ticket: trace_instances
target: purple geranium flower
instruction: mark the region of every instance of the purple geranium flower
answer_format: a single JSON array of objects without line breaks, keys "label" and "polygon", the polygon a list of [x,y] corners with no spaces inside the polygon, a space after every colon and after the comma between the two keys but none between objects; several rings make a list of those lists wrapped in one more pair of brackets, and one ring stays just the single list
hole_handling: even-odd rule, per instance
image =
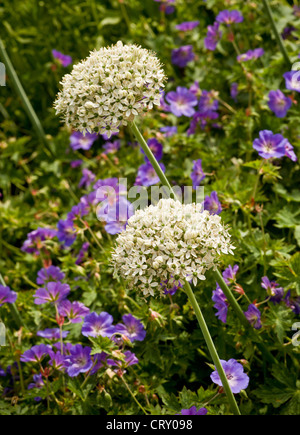
[{"label": "purple geranium flower", "polygon": [[193,116],[195,112],[194,106],[196,106],[198,102],[197,97],[185,87],[177,87],[176,92],[174,91],[169,92],[166,96],[166,99],[170,105],[170,110],[175,116],[179,117],[183,115],[189,117]]},{"label": "purple geranium flower", "polygon": [[249,50],[245,53],[238,55],[237,58],[238,62],[245,62],[251,60],[255,60],[264,55],[264,50],[261,48],[256,48],[258,49],[250,50]]},{"label": "purple geranium flower", "polygon": [[83,133],[76,131],[70,135],[70,145],[71,147],[74,151],[79,149],[88,150],[92,147],[93,143],[97,140],[98,136],[96,133],[88,133],[88,132],[84,135]]},{"label": "purple geranium flower", "polygon": [[268,105],[270,109],[274,112],[277,117],[281,118],[285,117],[288,111],[292,105],[292,100],[284,95],[280,90],[275,90],[277,91],[270,91],[269,96]]},{"label": "purple geranium flower", "polygon": [[[47,339],[52,340],[59,340],[60,338],[60,329],[58,328],[51,328],[53,329],[48,329],[42,330],[37,332],[37,336]],[[62,338],[66,338],[69,333],[69,331],[63,331],[62,334]]]},{"label": "purple geranium flower", "polygon": [[268,296],[270,296],[270,301],[271,301],[275,304],[281,302],[282,299],[284,295],[284,289],[278,286],[280,285],[274,281],[270,281],[268,277],[264,276],[263,278],[262,276],[262,281],[261,285],[267,292]]},{"label": "purple geranium flower", "polygon": [[226,323],[227,319],[228,305],[229,307],[228,301],[227,303],[226,297],[219,285],[217,283],[216,291],[215,289],[212,293],[212,301],[215,302],[214,308],[217,310],[216,316],[224,323]]},{"label": "purple geranium flower", "polygon": [[51,349],[53,348],[49,345],[41,344],[40,345],[36,345],[34,346],[30,349],[26,351],[21,355],[20,360],[23,362],[41,362],[46,355],[49,355],[49,351],[53,350]]},{"label": "purple geranium flower", "polygon": [[41,305],[49,302],[57,304],[67,297],[70,292],[70,288],[68,284],[63,284],[59,282],[48,282],[43,288],[39,288],[34,295],[35,299],[34,303],[37,305]]},{"label": "purple geranium flower", "polygon": [[220,24],[216,21],[213,25],[209,25],[207,29],[207,34],[205,39],[204,40],[204,44],[205,48],[211,51],[215,51],[217,44],[221,38],[222,37],[222,33],[219,28]]},{"label": "purple geranium flower", "polygon": [[124,352],[125,359],[124,363],[123,361],[117,361],[110,359],[107,360],[107,364],[111,365],[111,366],[126,367],[136,364],[138,364],[138,359],[135,354],[129,351],[125,351],[127,352]]},{"label": "purple geranium flower", "polygon": [[72,219],[68,219],[64,220],[59,220],[57,224],[58,231],[57,232],[57,236],[59,241],[63,243],[64,247],[69,247],[75,242],[76,238],[76,231]]},{"label": "purple geranium flower", "polygon": [[60,281],[65,278],[65,274],[63,273],[59,267],[53,266],[52,265],[47,268],[43,268],[38,272],[38,276],[36,281],[38,285],[42,285],[49,281]]},{"label": "purple geranium flower", "polygon": [[105,154],[113,154],[117,152],[120,148],[121,145],[120,140],[116,140],[114,141],[109,141],[104,144],[103,147],[105,151]]},{"label": "purple geranium flower", "polygon": [[187,22],[182,22],[182,23],[175,26],[176,29],[180,31],[188,31],[192,30],[197,27],[200,23],[199,21],[189,21]]},{"label": "purple geranium flower", "polygon": [[0,285],[0,307],[4,305],[4,303],[8,303],[12,304],[16,301],[17,297],[17,293],[13,291],[8,287],[7,287]]},{"label": "purple geranium flower", "polygon": [[90,186],[95,180],[96,179],[96,175],[93,172],[86,168],[83,168],[82,171],[82,177],[78,185],[79,188],[83,188],[82,187],[86,188]]},{"label": "purple geranium flower", "polygon": [[52,53],[53,57],[64,67],[65,67],[69,66],[72,62],[72,57],[68,55],[66,55],[54,49],[53,48]]},{"label": "purple geranium flower", "polygon": [[186,45],[172,50],[171,60],[173,64],[181,68],[184,68],[189,62],[193,61],[195,57],[195,53],[193,51],[193,46],[191,45]]},{"label": "purple geranium flower", "polygon": [[215,114],[218,109],[219,105],[219,103],[217,99],[216,99],[214,95],[214,91],[211,91],[203,90],[201,94],[201,96],[199,100],[198,111],[202,116],[206,118],[215,119]]},{"label": "purple geranium flower", "polygon": [[192,406],[191,408],[187,409],[182,409],[180,414],[178,415],[206,415],[207,413],[207,409],[205,408],[200,408],[197,412],[197,410],[196,406]]},{"label": "purple geranium flower", "polygon": [[250,304],[248,307],[248,309],[245,313],[244,311],[245,316],[251,325],[256,329],[260,329],[262,326],[260,318],[261,318],[261,314],[259,310],[254,304]]},{"label": "purple geranium flower", "polygon": [[285,143],[285,151],[286,151],[285,155],[293,161],[297,161],[298,159],[294,151],[294,149],[292,145],[287,141]]},{"label": "purple geranium flower", "polygon": [[53,229],[45,228],[39,228],[27,234],[27,238],[23,244],[21,248],[22,251],[33,254],[38,255],[39,255],[40,251],[40,250],[43,246],[43,242],[50,239],[54,238],[57,234],[57,231]]},{"label": "purple geranium flower", "polygon": [[191,174],[191,178],[193,183],[193,188],[195,189],[199,186],[201,182],[205,177],[205,175],[202,168],[202,160],[200,159],[193,161],[193,169]]},{"label": "purple geranium flower", "polygon": [[300,297],[298,296],[292,297],[291,294],[291,290],[289,290],[286,295],[284,299],[284,301],[287,307],[291,308],[293,312],[297,315],[299,315],[300,313]]},{"label": "purple geranium flower", "polygon": [[[163,147],[161,143],[155,138],[150,138],[147,142],[147,144],[151,150],[157,161],[161,160],[161,159],[163,155]],[[145,156],[145,161],[149,163],[149,159]],[[142,148],[141,149],[142,153],[145,154]]]},{"label": "purple geranium flower", "polygon": [[94,337],[101,336],[106,337],[110,337],[116,332],[114,326],[112,326],[113,320],[112,316],[106,312],[101,312],[99,315],[94,312],[92,312],[85,317],[83,326],[82,327],[82,334],[87,337],[89,336]]},{"label": "purple geranium flower", "polygon": [[239,267],[238,265],[234,265],[233,268],[230,264],[224,271],[222,274],[223,277],[226,283],[229,285],[236,282],[236,275],[239,269]]},{"label": "purple geranium flower", "polygon": [[64,371],[65,367],[65,356],[61,354],[61,352],[60,351],[54,352],[55,351],[50,351],[49,354],[50,357],[49,364],[51,366],[55,369],[60,371]]},{"label": "purple geranium flower", "polygon": [[175,134],[177,134],[177,126],[164,126],[166,127],[161,127],[160,130],[164,135],[166,137],[171,137]]},{"label": "purple geranium flower", "polygon": [[[156,184],[160,182],[160,179],[152,165],[150,161],[147,161],[147,162],[139,167],[138,171],[137,178],[140,184],[146,187],[148,187]],[[159,164],[163,172],[165,172],[165,167],[163,163]]]},{"label": "purple geranium flower", "polygon": [[236,102],[237,101],[238,89],[238,83],[235,82],[231,84],[230,91],[231,98]]},{"label": "purple geranium flower", "polygon": [[91,356],[91,347],[82,347],[79,343],[70,349],[70,355],[66,356],[64,360],[64,366],[67,370],[67,374],[71,377],[76,377],[81,373],[85,373],[89,371],[93,366],[93,362]]},{"label": "purple geranium flower", "polygon": [[267,130],[259,131],[259,138],[255,139],[253,143],[253,148],[258,151],[259,155],[265,159],[274,158],[280,158],[285,156],[286,150],[285,146],[287,141],[281,134],[275,134],[271,131]]},{"label": "purple geranium flower", "polygon": [[222,210],[222,207],[220,202],[218,198],[217,192],[213,191],[210,196],[207,196],[205,197],[203,205],[204,205],[204,210],[208,210],[210,214],[220,214]]},{"label": "purple geranium flower", "polygon": [[133,342],[134,341],[143,341],[146,335],[146,332],[144,327],[140,320],[136,318],[130,314],[126,314],[122,316],[122,319],[124,324],[117,324],[115,328],[116,332],[117,332],[126,336]]},{"label": "purple geranium flower", "polygon": [[89,242],[84,242],[82,246],[77,257],[75,264],[79,265],[80,264],[81,264],[85,257],[88,251],[90,245]]},{"label": "purple geranium flower", "polygon": [[41,374],[36,374],[34,375],[33,376],[33,383],[30,383],[27,388],[29,390],[35,388],[42,388],[44,385],[43,379]]},{"label": "purple geranium flower", "polygon": [[78,167],[82,165],[83,161],[79,159],[78,160],[74,160],[70,162],[71,169],[72,167],[73,169]]},{"label": "purple geranium flower", "polygon": [[79,323],[83,321],[83,318],[88,315],[90,311],[83,303],[75,301],[76,302],[71,302],[68,300],[64,300],[59,304],[58,309],[58,311],[61,316],[66,317],[68,318],[71,323]]},{"label": "purple geranium flower", "polygon": [[291,72],[287,72],[282,76],[286,79],[285,80],[286,89],[291,90],[298,92],[300,92],[300,71],[289,71]]},{"label": "purple geranium flower", "polygon": [[216,21],[220,23],[224,23],[228,25],[235,23],[239,23],[243,21],[244,18],[243,17],[241,13],[237,10],[233,10],[231,11],[227,10],[223,10],[217,15],[216,20]]},{"label": "purple geranium flower", "polygon": [[[221,363],[226,375],[230,387],[233,393],[235,394],[247,388],[249,383],[249,379],[248,375],[244,373],[243,365],[239,363],[234,359],[230,359],[229,361],[221,360]],[[211,380],[219,386],[223,386],[219,375],[217,371],[214,371],[211,375]]]}]

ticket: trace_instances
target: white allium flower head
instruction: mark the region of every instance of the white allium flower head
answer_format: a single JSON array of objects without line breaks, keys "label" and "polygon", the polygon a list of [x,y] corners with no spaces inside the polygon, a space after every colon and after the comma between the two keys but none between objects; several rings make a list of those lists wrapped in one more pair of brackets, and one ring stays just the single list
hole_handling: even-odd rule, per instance
[{"label": "white allium flower head", "polygon": [[118,235],[112,257],[115,273],[120,275],[128,281],[131,288],[137,288],[141,290],[144,296],[153,295],[163,295],[165,289],[169,289],[191,280],[195,286],[199,280],[205,280],[205,274],[207,270],[216,268],[221,254],[233,253],[234,246],[231,244],[229,231],[222,223],[219,215],[210,215],[208,211],[203,211],[202,204],[184,204],[174,199],[161,199],[156,206],[151,205],[143,210],[138,210],[128,221],[126,229]]},{"label": "white allium flower head", "polygon": [[58,94],[54,105],[57,114],[61,115],[67,125],[78,131],[105,134],[110,137],[112,133],[119,131],[120,126],[124,125],[133,120],[135,116],[153,109],[153,105],[160,105],[161,91],[164,86],[165,76],[160,62],[154,53],[135,45],[125,45],[120,41],[115,45],[110,47],[92,51],[87,59],[74,66],[72,72],[64,76],[61,82],[62,90]]}]

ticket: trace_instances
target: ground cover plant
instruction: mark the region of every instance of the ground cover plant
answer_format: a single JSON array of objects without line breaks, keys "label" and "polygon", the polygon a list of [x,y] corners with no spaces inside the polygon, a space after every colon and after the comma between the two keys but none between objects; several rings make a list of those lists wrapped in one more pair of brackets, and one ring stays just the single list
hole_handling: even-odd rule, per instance
[{"label": "ground cover plant", "polygon": [[297,1],[173,0],[53,1],[5,0],[1,3],[0,76],[0,411],[2,415],[298,415],[300,407],[299,371],[300,287],[300,174],[299,170],[300,142],[299,111],[300,75],[300,5]]}]

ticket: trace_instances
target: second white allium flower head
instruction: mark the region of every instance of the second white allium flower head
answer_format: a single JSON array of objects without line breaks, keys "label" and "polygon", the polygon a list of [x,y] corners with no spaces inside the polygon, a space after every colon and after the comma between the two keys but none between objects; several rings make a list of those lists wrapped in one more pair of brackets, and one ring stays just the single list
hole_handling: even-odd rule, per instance
[{"label": "second white allium flower head", "polygon": [[162,295],[167,290],[191,280],[195,286],[199,280],[205,280],[206,271],[217,266],[220,255],[231,253],[233,248],[227,228],[222,223],[219,215],[210,215],[208,211],[202,211],[202,204],[183,204],[172,199],[161,199],[156,206],[151,205],[145,209],[137,211],[129,220],[125,231],[119,234],[116,240],[116,246],[112,255],[115,271],[128,281],[131,287],[139,288],[145,296],[157,294]]},{"label": "second white allium flower head", "polygon": [[110,137],[112,133],[119,131],[120,126],[124,125],[133,120],[136,115],[152,110],[153,105],[160,105],[160,92],[164,86],[165,76],[159,60],[153,53],[136,45],[124,45],[120,40],[116,45],[91,52],[87,59],[74,66],[71,73],[64,76],[62,80],[62,90],[58,94],[54,105],[57,114],[61,115],[67,125],[78,131],[105,134]]}]

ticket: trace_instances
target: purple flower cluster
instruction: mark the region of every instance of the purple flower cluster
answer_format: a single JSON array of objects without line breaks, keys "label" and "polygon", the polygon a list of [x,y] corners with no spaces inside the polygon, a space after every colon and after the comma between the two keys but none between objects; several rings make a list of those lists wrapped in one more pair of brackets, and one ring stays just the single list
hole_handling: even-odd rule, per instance
[{"label": "purple flower cluster", "polygon": [[86,168],[83,168],[82,171],[82,177],[78,185],[79,188],[87,188],[95,181],[96,177],[96,175]]},{"label": "purple flower cluster", "polygon": [[80,202],[76,205],[72,207],[65,220],[59,220],[57,226],[57,234],[58,240],[62,243],[64,248],[67,248],[73,245],[77,237],[77,231],[75,225],[76,220],[80,220],[89,213],[92,206],[96,205],[98,201],[96,197],[96,192],[92,191],[91,193],[84,195],[80,198]]},{"label": "purple flower cluster", "polygon": [[220,24],[216,21],[213,25],[209,25],[207,29],[207,34],[204,40],[204,44],[205,48],[211,51],[215,50],[218,43],[222,36],[222,32],[220,30]]},{"label": "purple flower cluster", "polygon": [[103,146],[103,147],[105,151],[104,153],[107,154],[113,154],[117,152],[120,148],[121,144],[120,140],[117,140],[113,141],[107,141]]},{"label": "purple flower cluster", "polygon": [[[136,186],[143,186],[148,187],[156,184],[160,182],[160,180],[153,167],[149,160],[142,149],[141,150],[145,159],[145,163],[139,167],[135,183]],[[163,155],[163,147],[161,143],[155,138],[151,138],[146,142],[151,150],[157,161],[160,161]],[[165,171],[165,167],[163,163],[159,163],[159,164],[164,173]]]},{"label": "purple flower cluster", "polygon": [[219,115],[217,111],[219,107],[219,103],[216,97],[215,91],[200,90],[200,96],[198,106],[198,110],[194,114],[189,127],[187,134],[190,135],[194,134],[198,125],[203,129],[207,124],[208,121],[218,119]]},{"label": "purple flower cluster", "polygon": [[261,314],[259,310],[254,304],[250,304],[246,312],[244,312],[245,316],[249,322],[255,329],[259,329],[262,327],[261,320]]},{"label": "purple flower cluster", "polygon": [[199,21],[190,21],[186,22],[182,22],[182,23],[175,26],[176,29],[183,32],[190,31],[197,27],[200,23]]},{"label": "purple flower cluster", "polygon": [[[213,291],[212,300],[215,304],[214,307],[217,311],[216,316],[225,324],[227,320],[227,315],[229,303],[228,302],[225,295],[217,282],[216,288],[217,289]],[[239,269],[238,265],[233,266],[229,265],[222,273],[223,278],[227,285],[236,284],[236,276]]]},{"label": "purple flower cluster", "polygon": [[66,55],[54,49],[52,50],[52,54],[55,60],[56,60],[64,67],[65,67],[69,66],[72,62],[72,57],[68,55]]},{"label": "purple flower cluster", "polygon": [[172,50],[171,60],[173,64],[181,68],[183,68],[187,66],[187,64],[195,59],[195,54],[193,50],[193,46],[191,45],[186,45]]},{"label": "purple flower cluster", "polygon": [[263,278],[262,276],[262,281],[261,285],[266,291],[271,301],[275,304],[276,304],[282,301],[284,294],[284,290],[283,288],[279,286],[279,284],[274,281],[270,281],[268,277],[264,276]]},{"label": "purple flower cluster", "polygon": [[216,289],[212,293],[212,301],[215,302],[214,308],[217,310],[217,313],[215,314],[218,318],[220,320],[224,323],[226,323],[227,319],[228,306],[229,306],[225,295],[217,283]]},{"label": "purple flower cluster", "polygon": [[[95,374],[99,369],[105,365],[118,367],[124,373],[123,369],[131,365],[139,363],[137,357],[131,351],[116,351],[114,358],[110,357],[104,352],[93,355],[90,347],[79,344],[63,343],[59,342],[52,345],[41,344],[36,345],[24,352],[21,356],[21,361],[27,363],[33,362],[40,364],[46,360],[52,369],[65,372],[71,377],[77,377],[82,373]],[[82,329],[82,335],[86,337],[108,337],[114,341],[114,345],[118,343],[114,336],[127,337],[131,342],[144,340],[146,332],[140,320],[128,313],[122,317],[123,322],[113,327],[113,317],[108,313],[102,312],[98,315],[96,312],[90,313],[88,308],[78,302],[70,302],[65,299],[58,304],[58,311],[60,316],[69,318],[69,323],[79,323],[83,322]],[[69,332],[57,328],[55,329],[47,329],[43,331],[38,331],[37,336],[51,340],[65,339]],[[121,345],[123,350],[123,340],[121,340]],[[55,351],[53,347],[60,350]]]},{"label": "purple flower cluster", "polygon": [[257,48],[253,50],[249,50],[245,53],[238,55],[237,58],[238,62],[244,62],[252,60],[255,60],[264,55],[264,50],[261,48]]},{"label": "purple flower cluster", "polygon": [[259,155],[264,159],[275,158],[281,158],[285,156],[289,157],[293,161],[297,161],[297,157],[293,150],[293,146],[289,143],[287,139],[280,134],[275,134],[269,130],[264,130],[259,132],[259,138],[255,139],[253,143],[253,148],[258,151]]},{"label": "purple flower cluster", "polygon": [[216,20],[213,24],[208,26],[206,36],[204,40],[204,45],[207,50],[214,51],[216,48],[217,44],[222,37],[222,33],[220,29],[220,24],[224,23],[228,26],[234,23],[239,23],[243,21],[243,17],[239,11],[235,10],[230,11],[228,10],[224,10],[217,15]]},{"label": "purple flower cluster", "polygon": [[23,244],[21,248],[21,250],[27,253],[38,255],[40,254],[40,250],[44,247],[44,242],[48,240],[50,240],[57,236],[57,231],[53,229],[45,228],[39,228],[27,234],[27,238]]},{"label": "purple flower cluster", "polygon": [[126,186],[118,183],[120,182],[117,178],[107,178],[109,179],[98,180],[94,186],[96,193],[96,197],[98,204],[97,211],[97,216],[100,221],[106,222],[105,229],[109,234],[116,234],[122,232],[125,228],[128,220],[134,213],[134,207],[126,198]]}]

